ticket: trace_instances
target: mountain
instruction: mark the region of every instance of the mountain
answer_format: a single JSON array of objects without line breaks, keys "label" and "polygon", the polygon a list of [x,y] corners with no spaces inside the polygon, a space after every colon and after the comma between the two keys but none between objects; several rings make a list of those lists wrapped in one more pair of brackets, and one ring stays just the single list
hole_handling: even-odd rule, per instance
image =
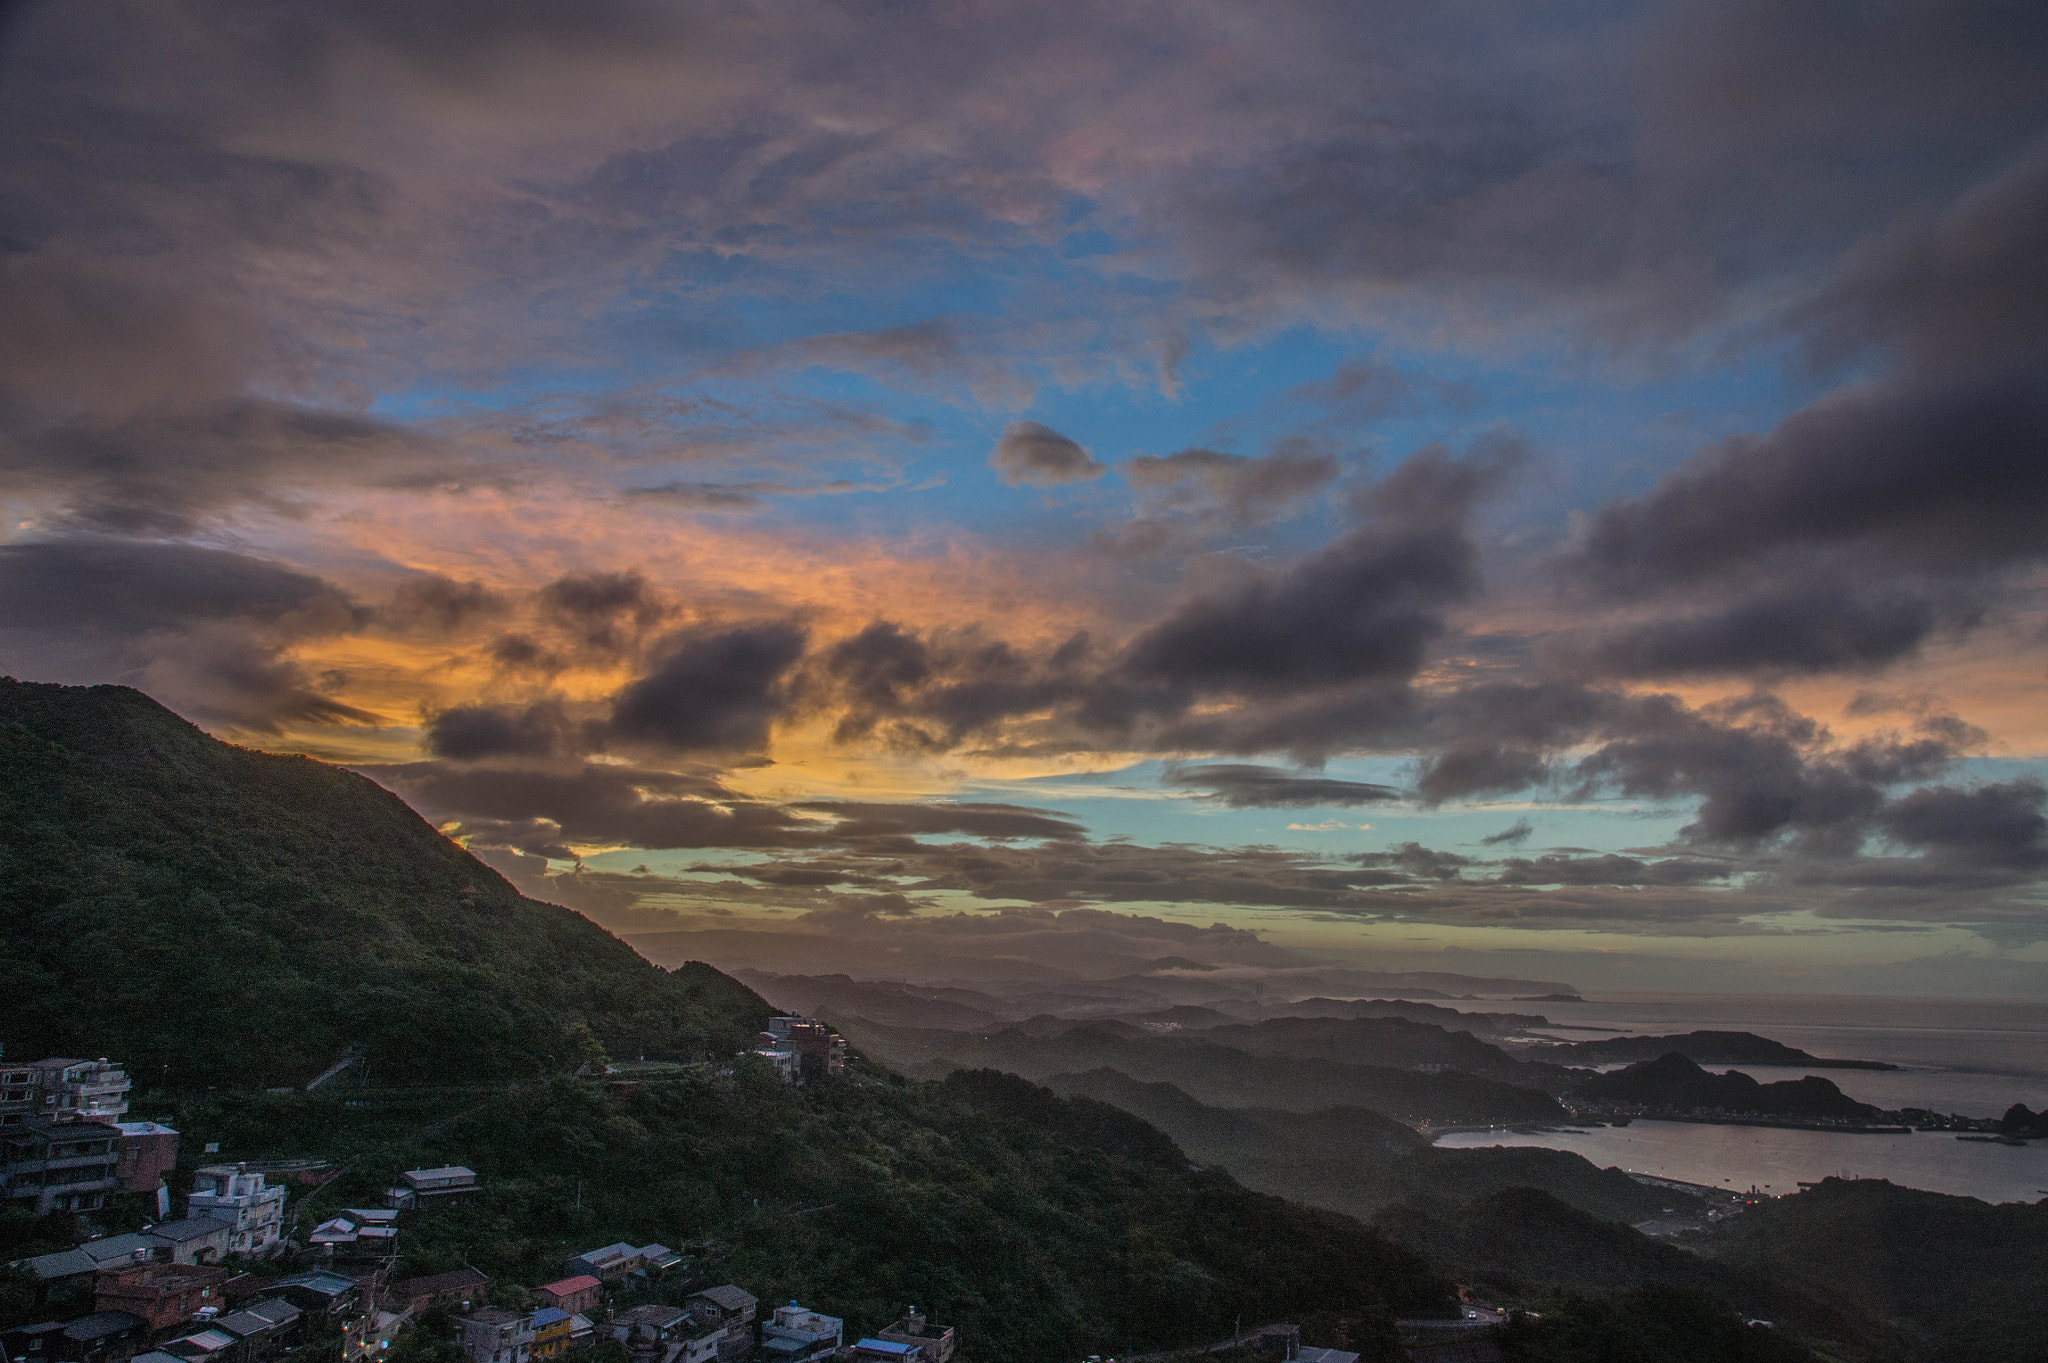
[{"label": "mountain", "polygon": [[1603,1221],[1640,1222],[1693,1199],[1639,1184],[1617,1169],[1600,1170],[1576,1153],[1533,1147],[1438,1149],[1410,1128],[1369,1110],[1337,1106],[1303,1114],[1267,1108],[1217,1108],[1200,1103],[1170,1083],[1142,1083],[1111,1069],[1052,1076],[1047,1085],[1060,1094],[1089,1097],[1133,1113],[1169,1135],[1192,1159],[1221,1166],[1249,1187],[1367,1218],[1389,1204],[1407,1199],[1427,1205],[1461,1204],[1510,1187],[1535,1187]]},{"label": "mountain", "polygon": [[1044,1082],[1052,1075],[1108,1068],[1142,1081],[1171,1083],[1203,1103],[1226,1107],[1268,1107],[1308,1113],[1332,1106],[1363,1107],[1405,1123],[1546,1122],[1565,1120],[1566,1112],[1552,1096],[1534,1087],[1452,1069],[1435,1072],[1397,1067],[1420,1054],[1460,1043],[1433,1027],[1439,1039],[1424,1043],[1405,1033],[1389,1033],[1388,1064],[1366,1064],[1281,1054],[1257,1054],[1211,1040],[1213,1029],[1185,1035],[1153,1035],[1134,1025],[1115,1021],[1078,1023],[1055,1018],[984,1034],[886,1027],[861,1019],[832,1015],[841,1032],[869,1054],[916,1075],[938,1078],[955,1069],[996,1068]]},{"label": "mountain", "polygon": [[1551,1046],[1529,1054],[1564,1065],[1594,1065],[1652,1060],[1668,1054],[1680,1054],[1699,1064],[1793,1066],[1846,1069],[1894,1070],[1899,1067],[1879,1061],[1817,1058],[1802,1050],[1746,1031],[1696,1031],[1680,1035],[1617,1037]]},{"label": "mountain", "polygon": [[769,1012],[751,992],[703,965],[664,972],[573,911],[522,898],[502,879],[368,779],[306,758],[269,755],[222,744],[136,691],[120,687],[74,688],[0,680],[0,918],[10,948],[0,959],[10,1055],[107,1054],[126,1060],[141,1087],[200,1083],[303,1084],[355,1046],[372,1074],[391,1081],[485,1079],[569,1068],[595,1053],[687,1057],[729,1053]]},{"label": "mountain", "polygon": [[[1388,1339],[1394,1316],[1454,1309],[1449,1283],[1432,1267],[1355,1219],[1247,1190],[1221,1171],[1196,1169],[1168,1137],[1125,1112],[985,1070],[917,1084],[855,1056],[841,1080],[793,1087],[739,1048],[770,1012],[761,998],[706,965],[664,971],[571,911],[525,899],[376,785],[328,765],[220,744],[133,690],[32,685],[0,681],[0,913],[10,950],[0,960],[10,1052],[117,1055],[137,1073],[136,1115],[168,1119],[183,1135],[184,1174],[209,1146],[226,1159],[326,1159],[335,1180],[295,1197],[288,1214],[303,1228],[339,1207],[377,1200],[400,1169],[460,1162],[480,1174],[480,1192],[407,1228],[397,1276],[476,1264],[514,1290],[558,1277],[563,1254],[614,1240],[717,1243],[714,1281],[745,1281],[771,1301],[794,1294],[872,1331],[914,1300],[969,1339],[968,1358],[1034,1360],[1215,1340],[1235,1322],[1326,1314]],[[617,1053],[719,1058],[722,1064],[610,1082],[570,1076],[600,1045]],[[14,1217],[0,1224],[8,1259],[53,1247],[68,1218]],[[367,1059],[316,1093],[301,1086],[350,1044]],[[34,1309],[0,1281],[0,1315]]]},{"label": "mountain", "polygon": [[1578,1083],[1577,1097],[1683,1111],[1716,1110],[1736,1114],[1868,1121],[1881,1116],[1880,1110],[1847,1097],[1831,1081],[1815,1076],[1765,1084],[1734,1070],[1715,1076],[1681,1054],[1670,1054],[1610,1073],[1594,1076]]},{"label": "mountain", "polygon": [[1885,1181],[1829,1179],[1796,1195],[1767,1201],[1721,1226],[1703,1249],[1727,1263],[1839,1303],[1843,1310],[1889,1333],[1898,1356],[1941,1363],[1994,1359],[2039,1363],[2048,1359],[2048,1301],[2039,1289],[2048,1279],[2048,1201],[1992,1205],[1970,1198],[1900,1188]]}]

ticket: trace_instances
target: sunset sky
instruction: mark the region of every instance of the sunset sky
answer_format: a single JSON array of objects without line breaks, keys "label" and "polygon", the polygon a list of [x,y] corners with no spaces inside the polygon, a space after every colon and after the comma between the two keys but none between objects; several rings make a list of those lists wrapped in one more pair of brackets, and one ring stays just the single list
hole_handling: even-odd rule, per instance
[{"label": "sunset sky", "polygon": [[1081,972],[1102,928],[1299,961],[1526,975],[1590,988],[2048,994],[2048,5],[2015,3],[1068,2],[734,3],[66,3],[0,10],[0,671],[26,680],[133,684],[224,739],[346,763],[389,787],[524,888],[624,932],[723,926],[905,944],[1066,923]]}]

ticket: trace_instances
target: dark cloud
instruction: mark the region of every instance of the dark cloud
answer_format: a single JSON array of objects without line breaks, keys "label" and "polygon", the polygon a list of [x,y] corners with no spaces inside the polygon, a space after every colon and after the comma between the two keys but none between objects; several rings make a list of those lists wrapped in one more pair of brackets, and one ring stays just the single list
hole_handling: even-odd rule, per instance
[{"label": "dark cloud", "polygon": [[377,614],[381,623],[396,631],[446,638],[455,635],[474,622],[500,617],[511,609],[508,599],[477,581],[458,581],[439,574],[426,574],[401,584]]},{"label": "dark cloud", "polygon": [[476,828],[479,839],[547,856],[543,848],[628,846],[655,849],[714,847],[810,847],[824,844],[823,826],[779,807],[737,798],[710,773],[672,772],[613,764],[586,764],[563,770],[425,762],[360,770],[398,792],[435,821]]},{"label": "dark cloud", "polygon": [[194,409],[177,407],[97,421],[72,414],[46,420],[0,408],[0,476],[17,495],[47,503],[52,524],[123,535],[177,536],[192,533],[220,513],[248,505],[297,516],[308,493],[344,485],[429,489],[473,484],[481,475],[476,467],[416,431],[354,414],[265,400],[233,399]]},{"label": "dark cloud", "polygon": [[1428,848],[1415,841],[1409,841],[1384,852],[1357,854],[1350,859],[1362,866],[1390,869],[1419,880],[1456,880],[1465,869],[1475,864],[1474,859],[1457,854]]},{"label": "dark cloud", "polygon": [[1502,863],[1496,878],[1501,884],[1651,886],[1689,885],[1726,878],[1738,872],[1728,864],[1676,857],[1650,861],[1621,855],[1571,856],[1552,854],[1537,858],[1510,858]]},{"label": "dark cloud", "polygon": [[1710,674],[1814,673],[1876,668],[1912,654],[1942,630],[1964,630],[1982,620],[1985,606],[1963,594],[1892,583],[1860,588],[1838,578],[1817,578],[1761,587],[1707,612],[1669,617],[1602,630],[1557,650],[1558,655],[1596,675],[1639,678]]},{"label": "dark cloud", "polygon": [[1479,842],[1484,846],[1518,845],[1526,840],[1532,835],[1534,828],[1530,821],[1525,817],[1518,820],[1496,833],[1482,837]]},{"label": "dark cloud", "polygon": [[801,802],[794,808],[831,815],[839,821],[831,830],[836,838],[848,841],[879,838],[896,839],[932,834],[955,833],[990,839],[1046,839],[1069,841],[1083,837],[1083,826],[1028,807],[995,803],[892,804],[836,801]]},{"label": "dark cloud", "polygon": [[988,459],[1007,484],[1048,486],[1096,478],[1108,470],[1074,440],[1040,423],[1023,419],[1009,424]]},{"label": "dark cloud", "polygon": [[842,743],[875,735],[892,745],[913,750],[947,750],[980,732],[1014,718],[1072,702],[1088,692],[1093,649],[1086,634],[1077,634],[1044,656],[1032,656],[976,629],[915,633],[894,622],[877,621],[816,655],[803,687],[814,703],[839,707],[836,736]]},{"label": "dark cloud", "polygon": [[1122,465],[1123,475],[1137,493],[1146,517],[1168,514],[1216,520],[1227,526],[1240,527],[1261,523],[1328,488],[1341,470],[1336,457],[1298,440],[1285,444],[1268,456],[1254,458],[1194,447],[1165,457],[1139,456]]},{"label": "dark cloud", "polygon": [[1302,775],[1277,768],[1238,764],[1211,764],[1167,769],[1160,777],[1162,784],[1202,790],[1207,798],[1234,808],[1343,807],[1402,799],[1403,792],[1390,786]]},{"label": "dark cloud", "polygon": [[1474,501],[1498,484],[1505,465],[1490,459],[1460,461],[1434,447],[1418,453],[1359,498],[1369,520],[1281,573],[1257,575],[1236,588],[1190,600],[1133,640],[1119,666],[1126,678],[1204,693],[1273,698],[1314,688],[1413,676],[1429,646],[1445,632],[1445,611],[1471,597],[1479,588],[1477,552],[1463,521]]},{"label": "dark cloud", "polygon": [[238,729],[272,733],[287,721],[363,723],[377,718],[324,694],[338,679],[314,677],[288,654],[295,643],[355,630],[368,614],[339,589],[317,577],[253,556],[188,545],[148,543],[94,537],[0,545],[0,667],[19,676],[74,682],[124,681],[138,686],[192,717]]},{"label": "dark cloud", "polygon": [[1992,867],[2037,870],[2048,866],[2048,818],[2042,813],[2048,790],[2037,780],[2024,779],[1969,788],[1931,785],[1911,792],[1887,804],[1877,820],[1884,833],[1898,843],[1923,849],[1935,858]]},{"label": "dark cloud", "polygon": [[539,589],[535,599],[541,617],[569,635],[581,647],[598,653],[616,653],[627,649],[671,613],[672,607],[662,599],[639,572],[571,572]]},{"label": "dark cloud", "polygon": [[465,761],[504,756],[550,756],[569,744],[574,730],[560,702],[544,701],[518,710],[486,706],[461,706],[442,711],[429,718],[425,745],[434,756]]},{"label": "dark cloud", "polygon": [[608,732],[615,738],[681,753],[749,753],[765,747],[770,728],[787,704],[784,681],[807,647],[805,628],[791,621],[772,621],[724,628],[706,627],[676,633],[661,643],[655,669],[622,689],[613,700]]},{"label": "dark cloud", "polygon": [[2039,559],[2048,545],[2048,381],[2032,376],[1928,386],[1907,380],[1841,393],[1793,415],[1766,437],[1742,437],[1703,450],[1644,497],[1607,506],[1591,523],[1582,546],[1562,562],[1565,573],[1615,595],[1636,595],[1715,578],[1744,580],[1840,556],[1892,580],[1906,573],[1979,573]]},{"label": "dark cloud", "polygon": [[2038,150],[1990,182],[1971,191],[1937,215],[1903,224],[1857,247],[1814,299],[1795,310],[1788,322],[1825,361],[1879,348],[1917,372],[1964,371],[1985,366],[2006,367],[2016,355],[2040,357],[2048,348],[2048,269],[2037,246],[2048,231],[2048,150]]}]

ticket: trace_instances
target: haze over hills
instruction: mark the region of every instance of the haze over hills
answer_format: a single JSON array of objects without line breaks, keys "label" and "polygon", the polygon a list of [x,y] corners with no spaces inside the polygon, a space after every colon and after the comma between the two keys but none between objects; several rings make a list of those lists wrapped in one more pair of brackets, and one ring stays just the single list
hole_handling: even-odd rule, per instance
[{"label": "haze over hills", "polygon": [[[556,1278],[563,1253],[628,1234],[671,1243],[713,1237],[732,1246],[722,1270],[876,1326],[913,1295],[976,1341],[976,1358],[1064,1359],[1073,1348],[1211,1340],[1234,1320],[1334,1312],[1371,1337],[1395,1314],[1449,1310],[1449,1287],[1433,1268],[1353,1219],[1245,1190],[1222,1173],[1196,1171],[1166,1136],[1121,1111],[987,1072],[914,1085],[858,1060],[845,1080],[792,1088],[742,1050],[771,1011],[757,995],[706,965],[665,971],[569,909],[527,900],[373,783],[309,759],[276,757],[220,744],[131,689],[1,684],[0,909],[12,948],[4,962],[9,1052],[112,1054],[142,1076],[139,1105],[185,1132],[189,1159],[209,1140],[236,1158],[323,1157],[345,1170],[325,1197],[375,1199],[398,1167],[466,1162],[486,1191],[409,1235],[401,1273],[471,1264],[526,1285]],[[606,1051],[718,1062],[618,1092],[568,1074]],[[368,1058],[316,1095],[296,1089],[350,1043]],[[36,1252],[38,1228],[7,1224],[16,1253]],[[1131,1238],[1157,1246],[1133,1263]]]},{"label": "haze over hills", "polygon": [[[1763,1274],[1679,1252],[1627,1227],[1683,1199],[1553,1150],[1434,1150],[1410,1123],[1557,1119],[1556,1096],[1584,1075],[1503,1049],[1543,1018],[1331,997],[1324,977],[1298,1017],[1271,990],[1115,1013],[1116,1000],[1158,1003],[1151,976],[988,991],[822,978],[788,986],[900,1013],[914,1028],[841,1015],[857,1054],[843,1080],[792,1088],[740,1050],[770,1002],[707,964],[664,971],[573,912],[523,898],[385,791],[333,767],[218,744],[134,691],[0,684],[0,750],[11,770],[0,837],[0,908],[15,950],[5,962],[10,1046],[120,1056],[144,1078],[143,1111],[236,1158],[319,1157],[345,1171],[324,1197],[373,1198],[395,1168],[467,1162],[486,1190],[409,1240],[404,1272],[474,1264],[515,1284],[546,1281],[566,1251],[600,1239],[715,1240],[731,1246],[720,1270],[867,1321],[915,1294],[984,1346],[974,1359],[1066,1359],[1077,1344],[1099,1350],[1213,1339],[1239,1317],[1332,1319],[1370,1358],[1391,1360],[1393,1316],[1451,1311],[1453,1281],[1551,1306],[1550,1316],[1619,1349],[1645,1325],[1559,1291],[1672,1290],[1659,1310],[1705,1339],[1745,1313],[1771,1308],[1809,1334],[1887,1359],[1889,1332],[1923,1328],[1927,1313],[1869,1332],[1837,1322],[1816,1289],[1774,1290]],[[718,1061],[618,1089],[569,1072],[607,1053]],[[274,1079],[296,1086],[351,1043],[366,1057],[327,1091],[264,1092]],[[1230,974],[1177,961],[1162,976],[1180,983]],[[1055,996],[1081,1016],[1008,1015]],[[1778,1253],[1772,1231],[1745,1242],[1752,1257]],[[1789,1339],[1773,1357],[1807,1358]]]}]

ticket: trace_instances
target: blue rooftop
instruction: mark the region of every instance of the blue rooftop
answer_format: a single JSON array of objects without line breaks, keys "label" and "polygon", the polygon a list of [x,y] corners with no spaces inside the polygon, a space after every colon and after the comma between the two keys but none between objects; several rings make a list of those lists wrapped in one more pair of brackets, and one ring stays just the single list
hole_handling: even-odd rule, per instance
[{"label": "blue rooftop", "polygon": [[535,1328],[570,1319],[571,1314],[558,1308],[546,1307],[535,1311],[531,1318],[531,1323]]},{"label": "blue rooftop", "polygon": [[914,1351],[918,1346],[870,1338],[863,1338],[857,1342],[856,1348],[864,1351],[880,1353],[892,1356],[904,1356]]}]

